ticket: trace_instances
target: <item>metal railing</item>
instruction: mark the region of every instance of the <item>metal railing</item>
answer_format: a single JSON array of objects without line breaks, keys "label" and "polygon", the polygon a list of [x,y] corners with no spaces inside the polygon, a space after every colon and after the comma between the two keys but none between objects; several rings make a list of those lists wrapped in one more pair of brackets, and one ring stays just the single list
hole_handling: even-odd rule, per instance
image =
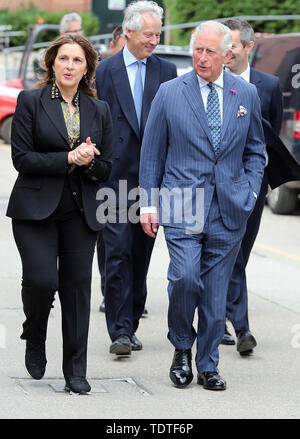
[{"label": "metal railing", "polygon": [[[11,47],[13,48],[6,47],[2,50],[5,69],[5,81],[12,79],[17,77],[18,69],[18,63],[17,56],[13,55],[24,51],[25,46]],[[267,15],[245,16],[240,16],[220,18],[214,19],[217,21],[223,22],[230,18],[239,18],[248,21],[266,21],[289,20],[300,20],[300,13],[295,15]],[[162,27],[162,32],[164,32],[179,29],[185,29],[194,28],[205,20],[201,20],[201,21],[185,23],[174,25],[167,25]],[[112,37],[112,33],[108,33],[104,34],[100,34],[87,37],[94,44],[102,44],[109,48],[109,43]],[[52,42],[45,42],[43,43],[36,43],[32,45],[33,49],[38,49],[47,47]],[[188,50],[188,46],[183,46],[181,50]],[[0,25],[0,37],[2,30]]]}]

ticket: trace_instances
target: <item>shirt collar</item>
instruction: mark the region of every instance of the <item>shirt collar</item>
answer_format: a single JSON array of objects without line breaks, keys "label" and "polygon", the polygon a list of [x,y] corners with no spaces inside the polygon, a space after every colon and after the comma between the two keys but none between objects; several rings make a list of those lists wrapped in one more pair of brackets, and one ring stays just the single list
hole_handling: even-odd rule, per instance
[{"label": "shirt collar", "polygon": [[246,69],[242,73],[238,75],[229,70],[226,66],[226,71],[228,71],[235,76],[238,76],[245,80],[246,82],[250,82],[250,66],[248,62],[248,65]]},{"label": "shirt collar", "polygon": [[[213,83],[216,85],[222,88],[223,88],[224,79],[223,76],[223,68],[220,75]],[[209,82],[205,80],[198,75],[197,76],[198,80],[200,87],[200,88],[206,86]]]},{"label": "shirt collar", "polygon": [[[58,87],[56,83],[54,82],[52,86],[51,95],[51,99],[58,99],[65,102]],[[72,103],[76,108],[79,104],[79,90],[77,90],[72,100]]]},{"label": "shirt collar", "polygon": [[[124,47],[123,54],[124,62],[126,67],[135,63],[138,61],[135,57],[129,50],[126,43],[126,45]],[[145,58],[141,60],[145,65],[147,61],[147,58]]]}]

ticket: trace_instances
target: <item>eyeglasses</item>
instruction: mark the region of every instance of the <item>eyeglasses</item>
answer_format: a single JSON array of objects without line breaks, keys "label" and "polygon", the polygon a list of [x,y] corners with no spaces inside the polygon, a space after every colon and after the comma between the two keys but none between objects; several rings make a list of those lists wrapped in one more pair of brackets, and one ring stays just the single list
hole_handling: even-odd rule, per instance
[{"label": "eyeglasses", "polygon": [[84,30],[80,28],[80,29],[71,30],[64,32],[67,33],[79,33],[83,35],[84,34]]}]

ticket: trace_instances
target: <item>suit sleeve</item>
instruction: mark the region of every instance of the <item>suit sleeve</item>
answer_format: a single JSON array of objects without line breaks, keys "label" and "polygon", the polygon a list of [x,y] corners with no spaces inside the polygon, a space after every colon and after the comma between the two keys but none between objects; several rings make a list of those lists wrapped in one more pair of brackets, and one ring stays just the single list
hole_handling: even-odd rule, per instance
[{"label": "suit sleeve", "polygon": [[102,132],[103,130],[101,145],[97,146],[100,151],[100,156],[95,155],[94,159],[91,165],[86,168],[84,172],[87,177],[94,181],[105,182],[108,178],[111,170],[112,162],[112,157],[113,131],[111,113],[108,104],[105,102],[103,102],[104,106],[104,111],[101,112],[101,118]]},{"label": "suit sleeve", "polygon": [[273,128],[277,135],[279,135],[281,128],[283,113],[283,101],[282,94],[280,86],[279,80],[276,76],[276,83],[274,87],[273,88],[271,101],[270,108],[270,122]]},{"label": "suit sleeve", "polygon": [[244,168],[252,190],[257,194],[259,194],[262,180],[266,163],[265,147],[264,136],[261,119],[261,110],[260,101],[256,89],[253,88],[251,114],[251,118],[245,147],[243,157]]},{"label": "suit sleeve", "polygon": [[13,118],[11,140],[12,156],[13,164],[18,172],[35,174],[50,175],[64,175],[67,173],[68,159],[68,151],[40,153],[35,150],[33,140],[33,133],[36,122],[35,118],[38,117],[35,113],[34,106],[34,98],[31,94],[21,91],[18,97],[16,110]]}]

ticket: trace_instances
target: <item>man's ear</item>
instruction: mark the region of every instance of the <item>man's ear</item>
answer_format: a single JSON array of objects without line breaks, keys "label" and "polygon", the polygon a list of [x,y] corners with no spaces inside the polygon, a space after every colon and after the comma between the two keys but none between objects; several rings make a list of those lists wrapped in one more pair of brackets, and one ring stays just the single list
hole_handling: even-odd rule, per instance
[{"label": "man's ear", "polygon": [[245,49],[248,56],[249,56],[249,55],[251,52],[255,44],[255,42],[254,41],[250,41],[250,42],[246,44]]},{"label": "man's ear", "polygon": [[230,59],[232,54],[232,50],[231,49],[226,53],[225,58],[223,64],[226,64]]},{"label": "man's ear", "polygon": [[130,39],[133,31],[127,28],[125,30],[127,38],[128,39]]}]

